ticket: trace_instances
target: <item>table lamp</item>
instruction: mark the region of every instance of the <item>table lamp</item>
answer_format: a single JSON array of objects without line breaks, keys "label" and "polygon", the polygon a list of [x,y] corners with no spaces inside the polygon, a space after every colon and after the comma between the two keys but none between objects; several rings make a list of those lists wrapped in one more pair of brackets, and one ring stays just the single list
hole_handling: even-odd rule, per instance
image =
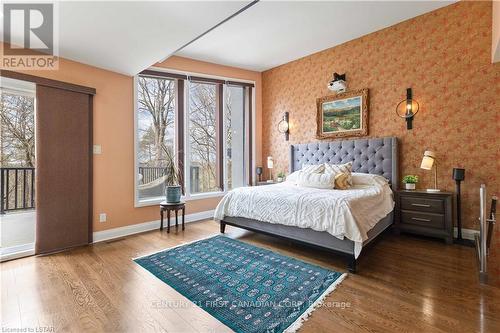
[{"label": "table lamp", "polygon": [[434,188],[427,189],[427,192],[439,192],[440,190],[437,186],[437,167],[436,156],[434,152],[429,150],[426,150],[423,157],[420,168],[427,170],[432,170],[433,166],[434,168]]},{"label": "table lamp", "polygon": [[267,166],[270,171],[270,179],[266,181],[268,182],[273,182],[272,170],[274,166],[274,164],[272,156],[268,156],[267,159]]}]

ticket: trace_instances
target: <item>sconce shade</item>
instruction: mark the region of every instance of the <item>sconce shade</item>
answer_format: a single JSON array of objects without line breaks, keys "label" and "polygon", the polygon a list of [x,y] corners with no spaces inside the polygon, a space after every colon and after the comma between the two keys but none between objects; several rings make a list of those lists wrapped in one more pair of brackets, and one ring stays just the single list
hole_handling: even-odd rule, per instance
[{"label": "sconce shade", "polygon": [[274,165],[274,164],[272,156],[268,156],[267,161],[267,167],[270,169],[272,169]]},{"label": "sconce shade", "polygon": [[278,124],[278,131],[281,133],[285,134],[285,140],[288,141],[289,139],[289,113],[287,112],[285,112],[282,119]]},{"label": "sconce shade", "polygon": [[286,133],[289,129],[289,125],[287,121],[283,120],[279,122],[278,129],[280,133]]},{"label": "sconce shade", "polygon": [[425,151],[424,154],[424,156],[422,160],[420,168],[423,169],[427,170],[431,170],[434,164],[435,158],[435,153],[432,151]]},{"label": "sconce shade", "polygon": [[396,109],[396,113],[399,117],[404,118],[407,123],[407,129],[412,129],[412,123],[414,116],[418,113],[419,109],[419,103],[413,99],[412,94],[412,89],[408,87],[406,99],[403,100],[397,104]]}]

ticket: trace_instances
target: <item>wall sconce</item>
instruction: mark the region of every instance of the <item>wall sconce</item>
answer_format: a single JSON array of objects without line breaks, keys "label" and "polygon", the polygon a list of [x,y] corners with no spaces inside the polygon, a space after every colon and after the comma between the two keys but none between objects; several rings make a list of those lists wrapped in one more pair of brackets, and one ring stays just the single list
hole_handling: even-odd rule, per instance
[{"label": "wall sconce", "polygon": [[288,141],[289,139],[289,112],[285,112],[282,119],[278,124],[278,131],[281,133],[285,134],[285,140]]},{"label": "wall sconce", "polygon": [[408,130],[412,129],[412,122],[414,117],[419,110],[419,103],[412,98],[412,88],[407,88],[406,99],[399,102],[396,108],[396,112],[398,116],[404,118],[407,123],[407,128]]}]

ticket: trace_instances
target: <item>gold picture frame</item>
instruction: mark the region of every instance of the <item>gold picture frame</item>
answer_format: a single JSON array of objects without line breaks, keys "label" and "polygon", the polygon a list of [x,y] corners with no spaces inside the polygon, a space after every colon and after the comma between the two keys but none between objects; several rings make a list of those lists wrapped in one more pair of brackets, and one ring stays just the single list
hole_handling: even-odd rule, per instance
[{"label": "gold picture frame", "polygon": [[322,139],[328,138],[351,137],[359,137],[368,135],[368,88],[356,90],[323,97],[317,99],[317,138]]}]

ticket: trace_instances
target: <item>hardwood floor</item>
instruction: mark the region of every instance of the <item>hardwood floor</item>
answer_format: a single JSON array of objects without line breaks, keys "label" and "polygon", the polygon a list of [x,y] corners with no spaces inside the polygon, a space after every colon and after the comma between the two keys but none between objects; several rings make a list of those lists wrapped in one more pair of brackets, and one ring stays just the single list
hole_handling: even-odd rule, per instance
[{"label": "hardwood floor", "polygon": [[[187,300],[167,285],[133,262],[131,258],[183,243],[218,234],[218,225],[212,221],[188,223],[183,233],[153,231],[119,240],[52,255],[15,260],[1,264],[1,314],[2,332],[9,328],[46,328],[53,332],[230,332],[228,328],[199,308],[191,306],[166,306],[165,302],[181,304]],[[403,235],[399,236],[387,234],[359,260],[358,274],[349,276],[326,300],[329,305],[317,309],[299,332],[498,332],[500,327],[500,289],[478,284],[473,248],[446,246],[443,242]],[[345,272],[345,262],[328,253],[268,237],[247,232],[228,226],[226,232],[229,236],[319,265]]]}]

